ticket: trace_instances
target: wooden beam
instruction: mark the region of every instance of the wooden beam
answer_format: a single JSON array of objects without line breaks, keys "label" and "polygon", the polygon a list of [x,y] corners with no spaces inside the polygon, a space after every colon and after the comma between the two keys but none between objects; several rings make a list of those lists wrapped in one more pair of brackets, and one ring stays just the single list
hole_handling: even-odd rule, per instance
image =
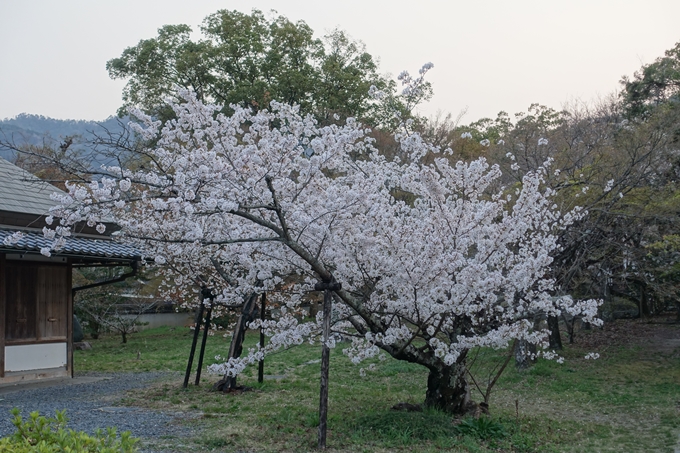
[{"label": "wooden beam", "polygon": [[0,378],[4,378],[5,374],[5,334],[6,314],[5,310],[6,300],[6,285],[5,254],[0,254]]}]

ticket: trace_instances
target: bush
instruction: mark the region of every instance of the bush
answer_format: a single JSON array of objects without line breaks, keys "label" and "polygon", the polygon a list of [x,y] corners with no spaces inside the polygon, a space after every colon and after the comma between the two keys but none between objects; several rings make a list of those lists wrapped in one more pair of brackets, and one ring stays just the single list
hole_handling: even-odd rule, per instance
[{"label": "bush", "polygon": [[56,411],[56,418],[48,418],[40,416],[38,412],[32,412],[29,419],[25,421],[19,414],[19,410],[15,408],[11,412],[14,417],[12,421],[17,430],[13,435],[0,439],[0,453],[122,453],[133,453],[137,451],[135,445],[139,440],[131,436],[129,431],[123,432],[118,439],[116,428],[109,428],[105,431],[98,429],[92,437],[86,433],[65,428],[67,420],[64,411]]}]

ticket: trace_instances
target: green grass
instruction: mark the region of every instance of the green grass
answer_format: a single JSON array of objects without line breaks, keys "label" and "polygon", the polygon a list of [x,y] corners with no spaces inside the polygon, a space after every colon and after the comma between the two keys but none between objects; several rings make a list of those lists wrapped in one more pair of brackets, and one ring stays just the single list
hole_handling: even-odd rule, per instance
[{"label": "green grass", "polygon": [[[115,334],[101,335],[99,340],[88,340],[93,346],[93,350],[75,351],[74,357],[76,371],[102,371],[106,372],[143,371],[181,371],[185,370],[194,332],[187,328],[173,328],[163,327],[154,329],[145,330],[128,336],[128,342],[122,345],[120,336]],[[220,332],[214,336],[210,336],[207,342],[204,363],[214,363],[214,356],[219,354],[225,355],[224,345],[228,345],[228,340],[221,337]],[[198,359],[198,351],[202,334],[201,331],[194,364]]]},{"label": "green grass", "polygon": [[[680,434],[680,350],[655,350],[641,340],[621,345],[606,345],[598,349],[603,357],[596,361],[583,360],[584,350],[578,344],[564,350],[565,364],[540,360],[533,368],[521,373],[509,366],[491,395],[491,419],[459,421],[437,411],[407,413],[391,411],[389,407],[400,402],[418,403],[423,400],[427,376],[426,370],[419,366],[390,359],[375,363],[376,369],[361,377],[357,366],[352,365],[341,353],[342,345],[332,351],[329,404],[328,450],[342,452],[429,452],[440,451],[483,452],[568,452],[673,451]],[[265,365],[266,382],[257,384],[257,367],[247,369],[239,381],[254,390],[239,394],[210,393],[209,386],[219,378],[203,373],[202,385],[181,389],[181,373],[144,391],[128,394],[125,403],[162,410],[191,412],[196,415],[183,422],[202,429],[196,438],[181,440],[197,451],[221,451],[292,452],[313,450],[316,444],[318,417],[319,347],[306,345],[267,357]],[[186,328],[146,330],[131,336],[125,346],[114,336],[92,341],[93,350],[75,352],[75,371],[184,371],[193,333]],[[217,334],[208,340],[205,364],[213,363],[215,354],[226,354],[230,339]],[[503,352],[480,354],[479,369],[502,360]],[[598,331],[581,333],[585,341],[602,334]],[[249,335],[248,342],[254,343],[257,335]]]}]

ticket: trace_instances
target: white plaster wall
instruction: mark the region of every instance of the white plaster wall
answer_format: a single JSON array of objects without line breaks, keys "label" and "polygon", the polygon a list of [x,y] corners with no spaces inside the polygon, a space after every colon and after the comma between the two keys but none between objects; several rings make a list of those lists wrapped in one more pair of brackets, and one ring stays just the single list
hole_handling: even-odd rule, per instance
[{"label": "white plaster wall", "polygon": [[[153,314],[143,314],[138,317],[137,322],[141,324],[135,327],[137,331],[141,331],[147,329],[165,326],[170,327],[180,327],[193,325],[194,319],[194,313],[155,313]],[[136,315],[122,315],[121,317],[128,319],[132,319],[136,318]]]},{"label": "white plaster wall", "polygon": [[5,372],[45,369],[63,367],[67,365],[67,343],[56,343],[25,345],[11,346],[5,346]]}]

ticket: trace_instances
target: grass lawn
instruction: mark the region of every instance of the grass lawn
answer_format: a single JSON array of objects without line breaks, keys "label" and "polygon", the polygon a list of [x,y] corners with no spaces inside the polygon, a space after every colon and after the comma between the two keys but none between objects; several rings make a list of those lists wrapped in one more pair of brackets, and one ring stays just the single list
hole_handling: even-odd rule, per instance
[{"label": "grass lawn", "polygon": [[[424,398],[427,375],[425,368],[396,360],[375,361],[375,369],[364,376],[342,354],[342,344],[331,353],[328,450],[332,452],[433,452],[437,451],[492,452],[673,452],[680,447],[680,324],[665,324],[661,318],[651,321],[618,321],[603,328],[579,333],[576,345],[566,347],[564,364],[541,360],[531,369],[520,373],[509,365],[491,396],[491,418],[456,425],[450,416],[434,411],[399,413],[389,409],[398,402],[420,403]],[[257,384],[257,367],[248,369],[239,381],[253,390],[238,394],[210,393],[209,388],[219,377],[203,373],[201,386],[192,386],[182,390],[183,373],[146,390],[128,394],[126,404],[176,412],[185,411],[193,414],[185,423],[202,428],[195,438],[181,440],[187,451],[297,452],[314,450],[316,443],[318,416],[320,346],[304,345],[266,358],[264,384]],[[116,335],[92,341],[93,350],[75,352],[75,371],[184,371],[193,333],[187,329],[160,328],[133,334],[124,346]],[[217,334],[208,340],[205,364],[213,363],[215,354],[226,354],[230,340]],[[502,359],[502,352],[480,354],[478,372]],[[600,352],[601,358],[595,361],[582,358],[587,351]],[[252,334],[247,339],[254,344],[258,335]]]}]

